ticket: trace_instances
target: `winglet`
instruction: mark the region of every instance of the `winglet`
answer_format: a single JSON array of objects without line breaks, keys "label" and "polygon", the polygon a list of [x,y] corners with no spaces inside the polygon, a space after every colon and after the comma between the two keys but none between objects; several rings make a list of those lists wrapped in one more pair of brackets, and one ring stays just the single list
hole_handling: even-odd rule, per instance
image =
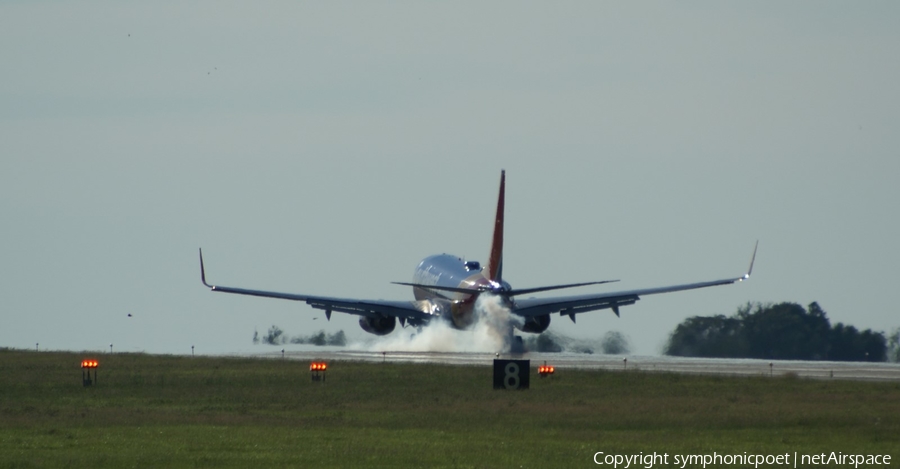
[{"label": "winglet", "polygon": [[204,285],[210,288],[214,288],[215,287],[211,285],[206,282],[205,276],[205,272],[202,254],[202,248],[200,248],[199,251],[200,258],[201,276],[201,280]]},{"label": "winglet", "polygon": [[758,247],[758,241],[757,239],[754,249],[749,268],[747,273],[743,276],[741,280],[745,280],[749,278],[752,273],[752,271]]},{"label": "winglet", "polygon": [[504,216],[505,188],[505,170],[501,170],[501,176],[500,185],[492,244],[488,264],[488,279],[500,283],[502,280],[502,260]]}]

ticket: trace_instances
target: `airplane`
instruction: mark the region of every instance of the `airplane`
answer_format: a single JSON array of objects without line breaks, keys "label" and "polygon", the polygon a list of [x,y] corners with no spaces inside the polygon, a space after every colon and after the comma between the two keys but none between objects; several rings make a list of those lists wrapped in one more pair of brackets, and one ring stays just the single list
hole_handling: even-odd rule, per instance
[{"label": "airplane", "polygon": [[[512,326],[525,333],[542,333],[549,327],[552,313],[567,316],[575,323],[577,314],[598,310],[609,309],[619,318],[621,306],[634,305],[642,296],[731,284],[749,279],[752,272],[758,246],[758,240],[752,255],[749,269],[743,276],[701,282],[632,290],[539,298],[517,298],[523,295],[547,291],[611,283],[619,280],[608,280],[520,289],[515,289],[502,278],[505,190],[505,171],[501,171],[500,186],[491,248],[486,268],[476,261],[468,261],[450,254],[433,255],[423,259],[415,270],[412,282],[391,282],[395,284],[412,287],[415,300],[408,301],[364,300],[267,291],[211,285],[207,283],[201,247],[200,252],[201,282],[214,292],[220,292],[307,302],[312,308],[324,310],[329,321],[333,311],[361,316],[358,323],[365,332],[381,336],[394,332],[397,321],[402,327],[411,326],[420,328],[436,320],[444,320],[456,329],[467,329],[476,321],[475,302],[481,294],[491,294],[499,297],[514,319]],[[521,344],[521,336],[514,339]]]}]

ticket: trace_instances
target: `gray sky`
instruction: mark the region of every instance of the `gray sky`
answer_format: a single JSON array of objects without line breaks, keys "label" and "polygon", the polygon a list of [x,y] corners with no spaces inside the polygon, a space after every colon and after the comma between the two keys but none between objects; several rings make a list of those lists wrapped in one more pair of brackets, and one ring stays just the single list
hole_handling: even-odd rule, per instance
[{"label": "gray sky", "polygon": [[421,257],[444,251],[484,262],[488,252],[500,168],[507,169],[507,214],[504,277],[516,287],[619,278],[623,282],[596,290],[631,289],[741,275],[757,238],[761,245],[752,281],[740,285],[646,297],[617,317],[606,311],[580,315],[577,326],[555,315],[549,330],[587,339],[615,329],[629,335],[638,353],[655,354],[678,323],[692,315],[731,314],[746,301],[820,303],[832,321],[887,331],[900,325],[891,294],[897,282],[900,121],[900,5],[895,2],[609,3],[556,3],[118,2],[0,2],[0,346],[75,349],[188,353],[192,344],[200,351],[224,352],[247,348],[253,332],[277,324],[291,334],[344,330],[351,337],[365,337],[352,316],[337,314],[326,324],[323,313],[300,303],[210,293],[200,285],[197,248],[203,246],[209,279],[224,285],[359,298],[408,299],[412,292],[389,281],[408,281]]}]

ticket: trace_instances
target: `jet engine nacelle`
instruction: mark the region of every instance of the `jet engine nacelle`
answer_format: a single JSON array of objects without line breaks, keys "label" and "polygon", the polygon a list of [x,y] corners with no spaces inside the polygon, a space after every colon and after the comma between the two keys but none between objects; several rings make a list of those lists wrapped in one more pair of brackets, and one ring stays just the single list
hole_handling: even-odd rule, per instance
[{"label": "jet engine nacelle", "polygon": [[396,317],[376,316],[374,317],[363,317],[359,319],[360,327],[366,332],[377,335],[386,335],[390,333],[395,329],[396,323]]},{"label": "jet engine nacelle", "polygon": [[529,317],[522,325],[518,327],[521,331],[531,333],[543,333],[549,326],[551,319],[549,314],[546,315]]}]

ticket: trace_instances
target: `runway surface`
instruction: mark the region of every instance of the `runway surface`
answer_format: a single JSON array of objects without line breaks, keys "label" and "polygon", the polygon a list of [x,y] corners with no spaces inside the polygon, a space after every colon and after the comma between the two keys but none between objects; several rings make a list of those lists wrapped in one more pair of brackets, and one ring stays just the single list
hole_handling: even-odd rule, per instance
[{"label": "runway surface", "polygon": [[[657,356],[626,356],[574,353],[527,353],[520,355],[500,354],[500,358],[529,359],[535,367],[545,362],[560,371],[567,369],[590,369],[620,371],[674,372],[678,373],[741,376],[795,376],[807,378],[892,381],[900,381],[900,364],[892,363],[758,360],[754,359],[718,359]],[[307,360],[384,362],[401,363],[433,363],[476,366],[491,366],[496,355],[487,353],[438,352],[379,352],[337,349],[333,347],[312,347],[306,350],[276,351],[252,355],[303,361]]]}]

